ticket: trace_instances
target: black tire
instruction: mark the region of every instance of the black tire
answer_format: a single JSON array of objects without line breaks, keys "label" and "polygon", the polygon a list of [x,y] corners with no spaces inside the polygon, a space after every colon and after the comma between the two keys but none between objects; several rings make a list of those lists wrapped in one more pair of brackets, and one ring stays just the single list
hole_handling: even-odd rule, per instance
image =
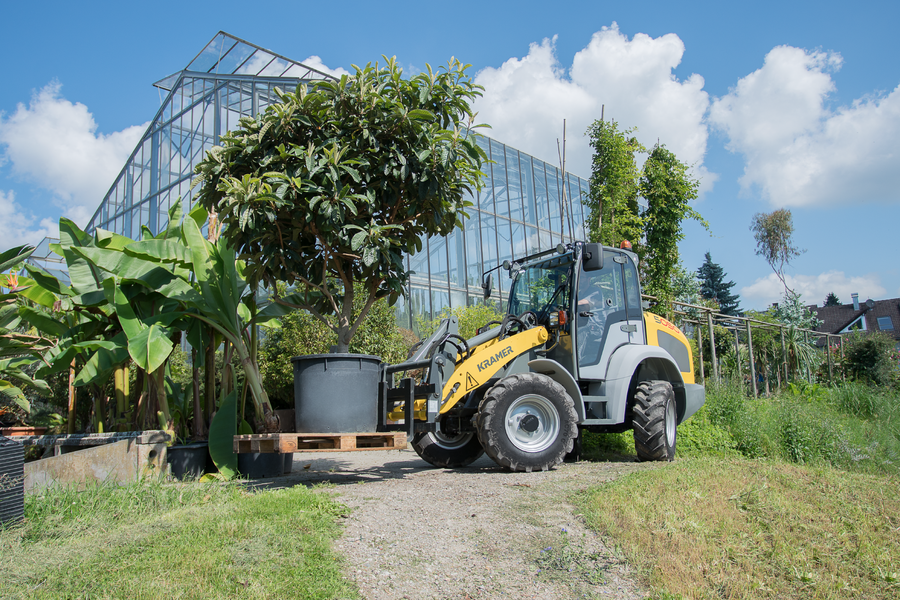
[{"label": "black tire", "polygon": [[493,386],[482,399],[476,419],[478,437],[486,453],[499,465],[511,471],[547,470],[561,463],[566,454],[572,450],[574,439],[578,436],[577,419],[573,400],[561,385],[543,374],[525,373],[506,377]]},{"label": "black tire", "polygon": [[676,452],[677,430],[676,403],[672,385],[666,381],[644,381],[639,384],[634,396],[633,417],[633,429],[636,453],[640,461],[673,461]]},{"label": "black tire", "polygon": [[448,436],[433,432],[417,433],[412,442],[413,448],[420,457],[431,465],[441,468],[457,468],[467,466],[483,455],[484,451],[474,431],[453,436]]}]

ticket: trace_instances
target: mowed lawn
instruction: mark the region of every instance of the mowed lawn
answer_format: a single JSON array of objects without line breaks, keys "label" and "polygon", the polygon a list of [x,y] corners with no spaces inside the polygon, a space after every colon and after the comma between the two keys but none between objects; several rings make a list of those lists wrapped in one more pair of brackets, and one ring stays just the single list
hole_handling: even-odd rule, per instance
[{"label": "mowed lawn", "polygon": [[300,486],[277,490],[256,491],[234,483],[192,483],[176,484],[144,483],[120,487],[96,485],[84,491],[58,490],[26,495],[26,519],[24,524],[0,530],[0,560],[5,574],[0,580],[0,598],[284,598],[321,599],[358,598],[355,587],[342,578],[343,562],[331,549],[333,539],[340,534],[340,520],[346,509],[326,495]]}]

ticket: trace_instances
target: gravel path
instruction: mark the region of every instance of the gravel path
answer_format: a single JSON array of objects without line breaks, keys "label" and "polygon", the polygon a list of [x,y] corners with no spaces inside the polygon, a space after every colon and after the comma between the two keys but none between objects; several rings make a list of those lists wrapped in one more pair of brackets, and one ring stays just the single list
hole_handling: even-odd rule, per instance
[{"label": "gravel path", "polygon": [[567,463],[552,471],[528,474],[504,472],[485,456],[463,470],[432,469],[411,450],[343,453],[294,454],[293,475],[272,481],[276,486],[330,482],[338,500],[353,508],[337,547],[346,556],[349,574],[366,600],[486,599],[503,598],[530,599],[589,598],[633,599],[646,597],[632,579],[627,566],[586,527],[567,498],[579,490],[652,465],[632,463]]}]

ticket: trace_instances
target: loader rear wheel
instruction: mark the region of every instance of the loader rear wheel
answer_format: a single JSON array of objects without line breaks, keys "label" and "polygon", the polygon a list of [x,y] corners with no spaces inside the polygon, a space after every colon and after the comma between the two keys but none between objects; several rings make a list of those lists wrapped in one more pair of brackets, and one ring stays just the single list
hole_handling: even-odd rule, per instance
[{"label": "loader rear wheel", "polygon": [[476,422],[478,437],[486,453],[499,465],[513,471],[547,470],[561,463],[566,454],[572,450],[574,440],[578,435],[576,414],[573,400],[561,385],[544,375],[533,373],[511,375],[501,380],[486,393],[480,404]]},{"label": "loader rear wheel", "polygon": [[633,428],[636,452],[640,461],[672,461],[675,455],[677,434],[676,403],[672,385],[666,381],[644,381],[639,384],[635,393],[633,411]]},{"label": "loader rear wheel", "polygon": [[414,450],[424,460],[435,467],[444,468],[457,468],[467,466],[483,455],[484,451],[475,433],[471,431],[454,435],[449,435],[438,432],[417,433],[412,442]]}]

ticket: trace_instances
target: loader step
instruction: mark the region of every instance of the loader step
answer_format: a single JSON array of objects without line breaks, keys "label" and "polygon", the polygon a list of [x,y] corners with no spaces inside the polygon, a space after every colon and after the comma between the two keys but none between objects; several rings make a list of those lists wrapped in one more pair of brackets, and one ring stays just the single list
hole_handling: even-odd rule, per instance
[{"label": "loader step", "polygon": [[390,432],[388,433],[285,433],[240,435],[234,436],[233,447],[236,454],[253,453],[335,452],[350,451],[405,449],[407,445],[406,432]]}]

